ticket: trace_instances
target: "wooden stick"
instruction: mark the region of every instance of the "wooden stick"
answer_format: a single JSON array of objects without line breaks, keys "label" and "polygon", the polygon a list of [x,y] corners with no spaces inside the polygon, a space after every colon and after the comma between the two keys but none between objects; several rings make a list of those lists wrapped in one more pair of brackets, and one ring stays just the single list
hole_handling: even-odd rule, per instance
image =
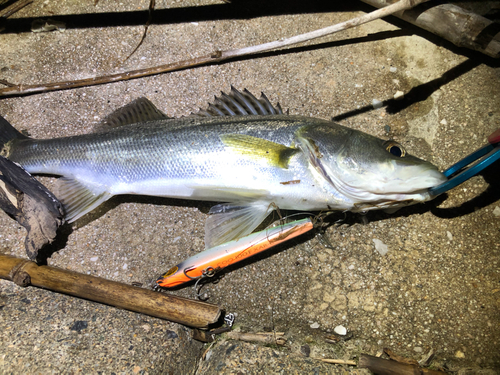
[{"label": "wooden stick", "polygon": [[313,359],[319,360],[326,363],[335,364],[356,365],[357,364],[355,361],[351,360],[332,359],[322,358],[315,358]]},{"label": "wooden stick", "polygon": [[246,333],[231,331],[226,333],[226,336],[231,339],[250,342],[256,342],[264,344],[268,344],[285,345],[286,339],[276,333],[272,332],[268,333]]},{"label": "wooden stick", "polygon": [[22,0],[16,2],[12,4],[6,8],[1,10],[0,13],[0,17],[5,18],[7,18],[21,9],[33,2],[33,0]]},{"label": "wooden stick", "polygon": [[6,81],[7,88],[0,89],[0,97],[4,97],[16,95],[23,95],[81,87],[98,85],[106,83],[117,82],[169,72],[207,64],[211,64],[237,57],[266,52],[280,48],[286,47],[332,34],[336,32],[357,26],[392,14],[396,12],[404,10],[430,0],[400,0],[399,2],[338,24],[304,34],[281,40],[243,48],[224,51],[216,51],[211,54],[195,58],[149,68],[142,69],[121,73],[72,81],[66,81],[50,83],[38,85],[16,85]]},{"label": "wooden stick", "polygon": [[33,262],[7,255],[0,255],[0,277],[13,281],[17,284],[23,286],[31,285],[90,300],[176,322],[187,326],[199,328],[207,328],[218,321],[222,312],[219,306],[207,303],[174,296],[128,285],[92,276],[48,266],[38,266]]},{"label": "wooden stick", "polygon": [[[483,17],[452,4],[438,4],[431,7],[430,4],[416,7],[410,10],[399,11],[394,13],[394,15],[408,22],[426,30],[447,40],[459,47],[463,47],[481,52],[489,56],[496,58],[500,58],[500,38],[499,27],[493,22]],[[361,0],[364,2],[378,8],[386,7],[391,1],[389,0]]]}]

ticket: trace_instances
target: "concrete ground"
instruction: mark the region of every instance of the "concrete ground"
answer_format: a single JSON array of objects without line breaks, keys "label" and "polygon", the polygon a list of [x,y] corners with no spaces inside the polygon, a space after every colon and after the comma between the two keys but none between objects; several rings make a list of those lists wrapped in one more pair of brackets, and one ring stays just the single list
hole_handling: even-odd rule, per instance
[{"label": "concrete ground", "polygon": [[[375,354],[383,348],[418,360],[432,349],[436,354],[431,366],[453,372],[494,374],[500,370],[500,168],[498,164],[431,203],[405,208],[392,215],[381,212],[347,214],[343,222],[330,226],[324,235],[307,236],[232,269],[217,282],[203,287],[210,300],[236,315],[236,329],[254,332],[267,330],[285,332],[286,346],[280,347],[233,341],[221,337],[211,346],[191,340],[189,329],[169,322],[32,287],[21,288],[8,281],[0,280],[0,373],[150,373],[242,374],[259,373],[365,373],[369,371],[320,362],[317,358],[357,359],[360,353]],[[341,124],[402,143],[409,152],[444,169],[486,143],[487,136],[500,126],[500,71],[498,62],[453,46],[425,32],[394,19],[380,20],[284,51],[125,82],[0,100],[0,113],[18,129],[26,131],[34,138],[47,138],[93,132],[106,114],[144,95],[170,116],[185,116],[231,86],[264,93],[294,114],[337,120]],[[301,2],[192,1],[157,1],[154,21],[141,47],[124,63],[141,38],[148,1],[86,1],[36,1],[12,17],[11,29],[0,34],[0,78],[15,83],[30,84],[83,78],[159,65],[224,50],[276,40],[348,20],[371,8],[359,3],[342,6],[315,1]],[[61,232],[47,264],[126,283],[139,282],[145,287],[172,266],[203,249],[204,222],[209,204],[136,196],[115,197]],[[25,258],[25,230],[7,215],[0,212],[0,252]],[[65,32],[30,33],[23,19],[71,15]],[[349,329],[352,339],[331,344],[325,340],[339,324]],[[405,92],[405,99],[376,110],[371,100],[389,100],[399,91]],[[195,298],[191,285],[170,293]],[[384,256],[374,248],[376,238],[389,247]],[[44,176],[41,181],[52,187],[54,180]],[[132,17],[117,16],[115,12],[132,12]],[[104,17],[91,16],[108,12]]]}]

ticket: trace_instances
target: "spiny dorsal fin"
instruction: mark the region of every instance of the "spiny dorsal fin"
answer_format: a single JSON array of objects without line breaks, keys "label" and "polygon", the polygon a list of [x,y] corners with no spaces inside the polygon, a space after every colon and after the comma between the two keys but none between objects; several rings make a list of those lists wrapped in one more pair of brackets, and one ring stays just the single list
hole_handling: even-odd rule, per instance
[{"label": "spiny dorsal fin", "polygon": [[239,91],[232,86],[229,94],[222,92],[220,97],[215,96],[214,103],[209,103],[207,109],[201,109],[195,113],[191,113],[190,117],[202,117],[225,116],[254,115],[272,115],[283,114],[283,111],[279,103],[274,107],[264,93],[261,93],[261,97],[258,99],[246,89],[242,92]]},{"label": "spiny dorsal fin", "polygon": [[108,127],[118,127],[131,124],[156,120],[168,119],[171,118],[167,116],[162,112],[150,101],[147,98],[141,97],[118,109],[106,117],[103,122],[103,126]]}]

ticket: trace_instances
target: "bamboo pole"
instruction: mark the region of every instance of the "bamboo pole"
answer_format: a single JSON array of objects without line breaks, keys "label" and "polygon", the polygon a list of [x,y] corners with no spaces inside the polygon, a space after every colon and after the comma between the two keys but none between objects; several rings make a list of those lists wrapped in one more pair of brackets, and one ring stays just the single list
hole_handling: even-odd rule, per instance
[{"label": "bamboo pole", "polygon": [[[430,2],[430,3],[415,6],[414,8],[395,12],[393,15],[443,38],[451,42],[459,47],[463,47],[481,52],[494,58],[500,58],[500,29],[498,25],[482,16],[473,13],[453,4],[442,4]],[[362,0],[363,2],[378,8],[383,8],[394,2],[391,0]]]},{"label": "bamboo pole", "polygon": [[137,312],[179,323],[187,326],[199,328],[207,328],[218,321],[222,312],[219,306],[203,302],[165,294],[112,281],[101,278],[48,266],[39,266],[33,262],[7,255],[0,255],[0,278],[11,280],[21,286],[31,285],[70,295]]}]

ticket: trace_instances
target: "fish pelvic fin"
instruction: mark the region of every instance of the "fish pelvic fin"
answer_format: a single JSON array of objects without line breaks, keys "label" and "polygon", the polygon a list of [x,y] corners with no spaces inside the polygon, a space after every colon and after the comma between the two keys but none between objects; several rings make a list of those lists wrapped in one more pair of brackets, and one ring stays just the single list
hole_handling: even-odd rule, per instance
[{"label": "fish pelvic fin", "polygon": [[7,120],[0,116],[0,155],[4,157],[8,158],[10,153],[10,148],[13,141],[17,140],[26,139],[30,138],[21,133],[12,126]]},{"label": "fish pelvic fin", "polygon": [[99,186],[88,184],[73,179],[62,177],[57,182],[57,193],[56,195],[63,205],[66,215],[65,219],[69,223],[76,221],[76,220],[92,210],[113,196],[102,187],[104,186]]},{"label": "fish pelvic fin", "polygon": [[200,108],[198,112],[193,113],[188,117],[206,117],[229,116],[252,115],[276,115],[283,114],[283,110],[278,102],[274,107],[264,93],[261,93],[261,97],[258,99],[250,92],[246,89],[242,92],[239,91],[232,86],[229,94],[222,92],[219,97],[215,96],[214,103],[209,103],[206,109],[202,109]]},{"label": "fish pelvic fin", "polygon": [[113,127],[112,128],[143,122],[154,121],[156,120],[171,119],[167,116],[154,105],[151,101],[144,97],[141,97],[136,99],[128,104],[116,110],[107,116],[103,121],[100,127],[105,128]]},{"label": "fish pelvic fin", "polygon": [[298,149],[293,148],[277,143],[260,138],[242,134],[225,134],[220,136],[220,138],[226,147],[238,154],[257,160],[263,160],[273,166],[287,169],[290,159],[295,153],[300,152]]},{"label": "fish pelvic fin", "polygon": [[205,248],[208,249],[239,238],[246,236],[256,229],[275,208],[274,206],[268,203],[261,202],[251,203],[245,202],[243,203],[235,203],[219,204],[212,207],[209,213],[211,214],[205,224]]}]

